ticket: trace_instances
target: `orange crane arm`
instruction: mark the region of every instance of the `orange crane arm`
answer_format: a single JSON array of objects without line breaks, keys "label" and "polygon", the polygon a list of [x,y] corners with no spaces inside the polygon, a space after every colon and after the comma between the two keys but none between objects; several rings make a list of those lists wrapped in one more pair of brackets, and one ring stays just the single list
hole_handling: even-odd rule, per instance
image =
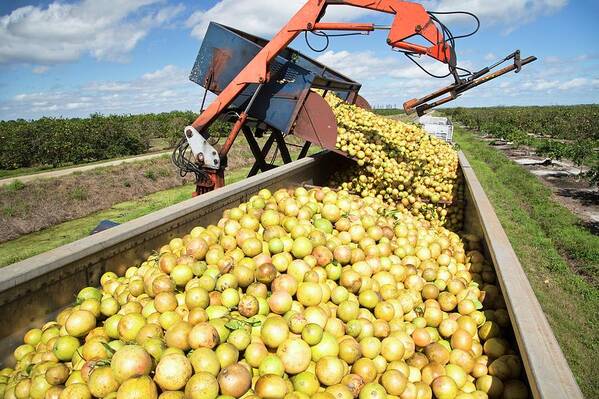
[{"label": "orange crane arm", "polygon": [[[398,0],[309,0],[254,58],[228,85],[219,95],[217,99],[203,112],[197,118],[190,127],[201,133],[222,113],[249,84],[260,84],[269,80],[269,63],[282,51],[302,32],[317,30],[343,30],[366,31],[374,30],[374,24],[334,23],[318,23],[329,5],[345,5],[379,11],[395,15],[387,41],[390,46],[411,52],[430,56],[442,62],[455,64],[455,55],[452,48],[444,41],[443,36],[431,19],[422,5],[415,3]],[[220,152],[226,154],[247,118],[247,113],[242,112]],[[404,40],[417,35],[423,37],[433,45],[428,47],[407,42]],[[190,130],[188,137],[192,134]]]}]

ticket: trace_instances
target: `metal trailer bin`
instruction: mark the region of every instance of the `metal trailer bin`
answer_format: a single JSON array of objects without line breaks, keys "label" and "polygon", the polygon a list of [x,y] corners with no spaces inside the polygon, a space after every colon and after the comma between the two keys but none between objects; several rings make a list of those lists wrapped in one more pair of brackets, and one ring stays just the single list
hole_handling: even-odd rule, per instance
[{"label": "metal trailer bin", "polygon": [[[123,274],[126,268],[144,260],[156,249],[173,238],[187,233],[195,226],[216,223],[224,210],[246,201],[262,188],[275,189],[306,184],[326,185],[328,174],[334,169],[336,153],[328,152],[302,159],[137,219],[3,268],[0,277],[0,314],[3,321],[0,325],[0,366],[10,365],[13,348],[21,343],[24,332],[54,317],[61,308],[72,303],[75,296],[83,286],[99,286],[99,278],[106,270]],[[494,210],[464,155],[459,153],[460,165],[464,176],[466,198],[465,221],[466,230],[484,238],[484,252],[495,269],[510,317],[514,338],[520,353],[533,398],[583,398],[581,393],[537,299],[498,219]]]}]

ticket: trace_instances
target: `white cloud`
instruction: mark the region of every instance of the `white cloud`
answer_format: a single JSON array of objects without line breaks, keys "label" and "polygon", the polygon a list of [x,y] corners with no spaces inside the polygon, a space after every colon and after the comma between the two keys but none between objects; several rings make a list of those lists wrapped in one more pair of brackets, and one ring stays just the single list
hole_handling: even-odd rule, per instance
[{"label": "white cloud", "polygon": [[156,71],[148,73],[142,75],[142,79],[148,81],[154,81],[169,80],[180,81],[187,78],[187,73],[183,71],[179,68],[173,65],[166,65],[165,67]]},{"label": "white cloud", "polygon": [[544,57],[543,61],[548,64],[559,64],[563,63],[563,61],[560,57],[556,56],[546,56],[548,57]]},{"label": "white cloud", "polygon": [[528,81],[524,82],[523,87],[529,90],[540,92],[553,93],[555,90],[565,92],[577,89],[594,89],[599,88],[599,79],[593,79],[578,77],[567,80],[546,80],[542,78],[534,78]]},{"label": "white cloud", "polygon": [[559,85],[559,89],[565,91],[586,87],[599,87],[599,79],[575,78],[564,82]]},{"label": "white cloud", "polygon": [[75,3],[64,3],[56,1],[44,8],[36,6],[27,6],[16,9],[9,14],[0,17],[0,63],[23,63],[52,64],[76,61],[83,54],[89,54],[97,59],[122,60],[150,30],[166,23],[174,18],[184,10],[183,5],[169,6],[159,6],[160,0],[82,0]]},{"label": "white cloud", "polygon": [[[394,104],[399,107],[405,101],[414,97],[419,97],[449,84],[453,81],[449,78],[443,79],[436,79],[429,76],[419,68],[404,57],[395,53],[387,57],[379,57],[373,51],[353,52],[343,50],[338,52],[328,51],[319,56],[316,60],[363,84],[361,93],[372,105],[381,105]],[[417,60],[425,69],[436,75],[445,75],[448,71],[447,66],[439,62],[423,57]],[[462,65],[469,67],[470,63],[466,62]]]},{"label": "white cloud", "polygon": [[[86,116],[92,113],[114,114],[160,112],[175,110],[198,109],[203,93],[203,89],[189,81],[187,70],[173,65],[167,65],[160,69],[146,73],[137,78],[126,81],[101,81],[89,83],[70,90],[44,91],[18,94],[9,99],[0,102],[0,119],[33,118],[38,118],[42,116]],[[210,95],[209,100],[215,98]]]},{"label": "white cloud", "polygon": [[[340,72],[356,81],[377,80],[384,78],[407,79],[420,79],[428,76],[427,74],[400,54],[395,52],[391,56],[385,57],[378,57],[373,51],[353,52],[344,50],[336,52],[329,50],[317,57],[318,61]],[[448,74],[448,69],[446,65],[440,62],[425,57],[416,59],[426,70],[435,75],[442,76]],[[470,62],[462,62],[459,64],[465,67],[470,67]]]},{"label": "white cloud", "polygon": [[[483,25],[497,24],[505,26],[507,33],[526,23],[533,21],[542,16],[551,14],[562,9],[568,4],[568,0],[503,0],[499,1],[483,0],[432,0],[423,3],[428,10],[433,11],[453,11],[460,10],[472,12],[481,18]],[[471,21],[470,17],[466,16],[445,16],[441,15],[440,18],[444,21]]]},{"label": "white cloud", "polygon": [[[210,21],[214,21],[238,28],[257,35],[269,36],[278,31],[301,6],[305,4],[305,0],[221,0],[208,10],[196,11],[187,19],[187,26],[192,28],[192,36],[202,39]],[[448,11],[465,10],[477,14],[485,25],[499,24],[505,26],[508,32],[513,30],[519,26],[532,21],[542,16],[557,12],[567,5],[568,0],[504,0],[500,1],[480,0],[425,0],[420,1],[427,10],[436,11]],[[374,12],[349,6],[330,6],[324,20],[333,20],[337,21],[350,20],[365,14],[376,14]],[[455,15],[440,15],[441,20],[449,22],[472,22],[471,17]]]},{"label": "white cloud", "polygon": [[487,53],[484,57],[484,60],[487,61],[494,61],[498,59],[498,58],[493,52],[489,52],[491,53]]},{"label": "white cloud", "polygon": [[[430,77],[403,57],[379,57],[372,51],[354,52],[344,51],[328,51],[317,57],[319,61],[364,84],[361,92],[365,98],[375,105],[393,104],[399,106],[406,100],[415,97],[420,97],[452,82],[452,78],[436,79]],[[581,102],[593,102],[599,87],[599,81],[596,74],[586,78],[583,69],[574,69],[568,72],[551,78],[547,77],[547,68],[542,62],[525,68],[520,74],[510,74],[466,93],[454,105],[493,105],[515,103],[548,103],[547,93],[560,93],[559,98],[563,100],[567,94],[568,101]],[[426,69],[435,74],[441,75],[447,72],[447,67],[441,63],[423,57],[419,60]],[[473,64],[466,60],[459,64],[467,69],[473,69]]]},{"label": "white cloud", "polygon": [[[306,2],[305,0],[222,0],[208,10],[194,12],[188,19],[186,25],[192,29],[192,36],[202,39],[211,20],[257,35],[270,36],[280,30],[284,25]],[[327,10],[326,19],[322,21],[328,20],[341,21],[350,20],[368,13],[369,11],[353,7],[338,7],[332,6]]]},{"label": "white cloud", "polygon": [[397,59],[392,57],[387,57],[383,58],[377,57],[372,51],[356,52],[352,52],[344,50],[336,52],[328,50],[316,58],[316,60],[333,69],[338,71],[352,79],[360,82],[367,80],[379,78],[383,75],[385,71],[390,71],[399,66]]},{"label": "white cloud", "polygon": [[48,71],[49,69],[49,67],[44,65],[40,65],[32,68],[32,72],[36,74],[42,74]]}]

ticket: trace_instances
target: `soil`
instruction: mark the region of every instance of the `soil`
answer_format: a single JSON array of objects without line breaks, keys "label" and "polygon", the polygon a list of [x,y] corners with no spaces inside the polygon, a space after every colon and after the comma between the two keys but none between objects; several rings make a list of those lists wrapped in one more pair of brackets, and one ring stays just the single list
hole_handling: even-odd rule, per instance
[{"label": "soil", "polygon": [[164,157],[145,161],[101,168],[65,176],[43,179],[25,183],[15,188],[8,186],[0,187],[0,242],[11,240],[25,234],[33,232],[70,220],[82,217],[110,207],[114,204],[140,198],[149,194],[175,187],[190,181],[190,178],[181,178],[169,159]]},{"label": "soil", "polygon": [[46,172],[36,173],[28,175],[18,175],[18,176],[0,179],[0,187],[3,186],[12,184],[18,181],[22,183],[26,183],[35,180],[65,176],[76,173],[80,173],[106,167],[119,165],[127,163],[132,163],[157,158],[164,156],[171,153],[171,151],[163,151],[156,153],[152,153],[115,160],[89,164],[54,170],[50,170]]},{"label": "soil", "polygon": [[482,137],[495,148],[501,151],[509,158],[538,177],[540,181],[552,190],[554,199],[579,217],[584,225],[594,234],[599,235],[599,189],[591,187],[589,183],[580,174],[586,172],[586,168],[579,168],[571,162],[566,160],[554,160],[536,155],[534,149],[524,146],[517,146],[505,141],[490,137]]},{"label": "soil", "polygon": [[[0,243],[70,220],[77,219],[108,208],[116,204],[141,198],[150,194],[193,182],[193,175],[181,177],[177,168],[172,164],[170,156],[152,156],[139,157],[135,162],[125,163],[118,161],[80,167],[69,170],[54,171],[44,174],[17,177],[18,184],[0,184]],[[229,152],[227,172],[254,164],[254,159],[244,138],[240,137]],[[296,148],[291,146],[290,151],[294,159],[300,151]],[[286,140],[295,144],[301,143],[299,139],[292,137]],[[270,160],[275,153],[274,146],[266,159]],[[258,139],[260,145],[264,144],[266,137]]]}]

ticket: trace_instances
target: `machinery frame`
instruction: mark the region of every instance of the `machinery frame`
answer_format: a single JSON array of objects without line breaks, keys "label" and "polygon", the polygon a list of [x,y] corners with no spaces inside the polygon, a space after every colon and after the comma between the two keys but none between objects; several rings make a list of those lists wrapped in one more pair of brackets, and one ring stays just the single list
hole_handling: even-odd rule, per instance
[{"label": "machinery frame", "polygon": [[[522,66],[534,61],[535,56],[521,60],[519,50],[496,64],[471,74],[468,79],[461,79],[454,46],[455,38],[443,24],[420,4],[401,0],[308,0],[270,41],[263,41],[255,55],[229,79],[223,87],[215,86],[211,76],[207,76],[205,81],[200,83],[208,90],[218,87],[218,96],[184,131],[184,136],[194,158],[181,162],[176,161],[176,149],[173,158],[174,162],[184,171],[182,165],[186,165],[196,174],[197,186],[196,195],[224,186],[224,173],[227,163],[227,154],[241,131],[246,137],[256,161],[251,173],[269,168],[264,158],[275,140],[286,164],[292,160],[281,136],[296,128],[270,128],[274,135],[261,150],[251,135],[251,130],[245,127],[256,99],[266,94],[260,93],[266,86],[272,86],[272,80],[276,78],[281,85],[293,85],[294,80],[279,77],[280,71],[272,72],[272,65],[300,33],[334,31],[372,32],[377,29],[385,29],[389,31],[386,42],[391,48],[410,56],[427,56],[448,65],[449,73],[456,80],[453,84],[419,99],[412,99],[404,103],[404,109],[409,113],[415,111],[421,116],[426,110],[453,100],[467,90],[514,70],[518,73]],[[306,103],[303,107],[304,119],[299,118],[301,109],[296,108],[292,122],[308,128],[309,132],[304,136],[297,131],[299,136],[320,145],[319,130],[324,130],[323,135],[329,144],[321,147],[335,151],[335,146],[331,144],[330,136],[336,137],[336,121],[330,121],[332,113],[322,98],[310,90],[304,90],[302,97]],[[320,22],[329,6],[348,6],[372,10],[394,15],[391,26],[378,26],[372,23],[334,22]],[[249,96],[249,101],[244,100],[243,107],[234,110],[236,118],[223,146],[218,151],[210,145],[208,127],[219,117],[232,110],[232,104],[240,105],[238,99],[242,95]],[[231,54],[222,52],[211,55],[217,68],[225,68]],[[346,100],[357,104],[361,102],[357,92],[361,86],[356,82]],[[514,59],[514,64],[494,73],[490,73],[491,69],[510,59]],[[430,45],[417,44],[409,40],[416,37],[424,38]],[[317,114],[327,114],[326,108],[330,112],[323,117],[324,123],[312,123],[311,118],[318,119]],[[244,34],[231,28],[223,27],[237,35]],[[308,118],[311,126],[301,125]],[[306,156],[308,146],[300,155]],[[257,102],[264,107],[264,99]],[[441,100],[432,101],[445,95]],[[306,104],[311,104],[311,108],[307,109]],[[268,95],[274,94],[266,89]],[[323,87],[325,92],[330,88]]]}]

